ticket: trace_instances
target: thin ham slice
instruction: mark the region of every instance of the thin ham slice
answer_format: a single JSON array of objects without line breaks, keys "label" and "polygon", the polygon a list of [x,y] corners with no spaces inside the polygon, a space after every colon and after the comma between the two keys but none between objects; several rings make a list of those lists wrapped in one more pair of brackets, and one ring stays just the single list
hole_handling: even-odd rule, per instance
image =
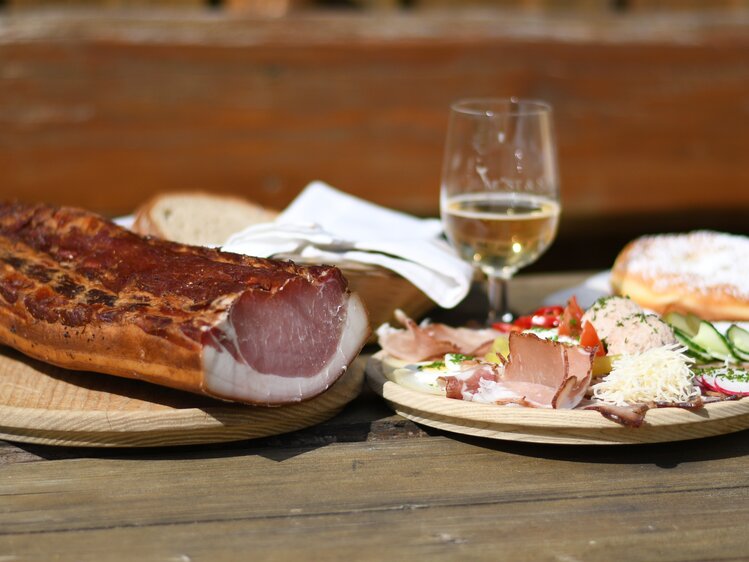
[{"label": "thin ham slice", "polygon": [[643,424],[645,414],[649,408],[647,404],[635,404],[631,406],[617,406],[598,402],[585,405],[582,409],[596,411],[608,419],[626,427],[638,428]]},{"label": "thin ham slice", "polygon": [[558,342],[542,339],[532,334],[524,333],[511,333],[509,341],[509,361],[506,366],[502,382],[507,388],[523,396],[530,406],[559,409],[573,409],[583,398],[590,382],[594,354],[582,347],[565,345]]},{"label": "thin ham slice", "polygon": [[380,330],[378,343],[388,354],[402,360],[416,362],[439,358],[448,353],[459,353],[467,355],[482,355],[488,351],[495,338],[501,335],[497,331],[490,329],[453,328],[443,324],[428,324],[421,327],[401,310],[395,310],[395,318],[406,328],[402,330]]},{"label": "thin ham slice", "polygon": [[679,408],[689,410],[698,410],[711,401],[720,401],[719,397],[713,400],[699,396],[695,399],[688,402],[667,402],[659,401],[653,402],[632,404],[628,406],[616,406],[600,402],[592,402],[581,405],[583,409],[597,411],[610,420],[624,426],[637,428],[642,426],[644,422],[646,413],[649,409],[658,408]]},{"label": "thin ham slice", "polygon": [[458,374],[441,377],[445,384],[446,396],[449,398],[470,400],[476,392],[480,391],[482,386],[482,381],[498,382],[501,375],[500,366],[495,364],[477,361],[466,361],[461,364],[461,370]]},{"label": "thin ham slice", "polygon": [[513,403],[526,406],[542,408],[567,409],[575,408],[583,398],[590,382],[594,353],[578,346],[570,346],[539,338],[533,334],[511,333],[509,341],[509,362],[503,366],[501,376],[493,378],[471,365],[460,375],[444,377],[448,391],[448,397],[487,403],[504,404]]}]

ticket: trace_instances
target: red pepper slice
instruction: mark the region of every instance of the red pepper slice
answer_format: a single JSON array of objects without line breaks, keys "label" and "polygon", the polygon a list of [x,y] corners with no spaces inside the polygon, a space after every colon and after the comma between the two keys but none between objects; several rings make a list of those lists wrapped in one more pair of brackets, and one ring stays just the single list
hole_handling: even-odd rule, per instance
[{"label": "red pepper slice", "polygon": [[546,328],[552,328],[558,326],[559,322],[559,318],[562,312],[562,307],[555,306],[551,307],[543,307],[536,310],[533,314],[520,317],[513,323],[526,329],[533,327]]},{"label": "red pepper slice", "polygon": [[580,346],[590,349],[596,348],[595,357],[606,356],[606,351],[592,323],[588,322],[585,322],[580,335]]},{"label": "red pepper slice", "polygon": [[554,316],[559,317],[563,313],[564,307],[560,306],[548,306],[546,307],[542,307],[538,309],[534,313],[534,315],[543,316]]},{"label": "red pepper slice", "polygon": [[499,322],[492,325],[493,329],[506,333],[512,331],[523,331],[534,327],[541,328],[552,328],[558,326],[560,317],[564,309],[560,306],[549,306],[539,308],[532,314],[518,317],[511,323],[505,323]]},{"label": "red pepper slice", "polygon": [[502,333],[519,332],[524,329],[511,323],[500,322],[496,322],[491,324],[492,328]]},{"label": "red pepper slice", "polygon": [[559,320],[559,335],[562,336],[576,337],[580,335],[582,330],[581,321],[584,312],[578,304],[575,296],[572,296],[569,300]]},{"label": "red pepper slice", "polygon": [[544,328],[551,328],[555,327],[559,325],[559,316],[533,315],[531,322],[532,326]]},{"label": "red pepper slice", "polygon": [[513,325],[520,328],[525,329],[530,329],[533,325],[533,315],[527,315],[525,316],[521,316],[517,318],[513,321]]}]

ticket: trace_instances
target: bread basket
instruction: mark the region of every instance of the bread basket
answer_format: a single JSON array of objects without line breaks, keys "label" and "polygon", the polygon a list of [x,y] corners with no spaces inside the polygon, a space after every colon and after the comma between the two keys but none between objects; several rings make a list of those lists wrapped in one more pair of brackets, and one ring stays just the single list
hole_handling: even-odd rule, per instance
[{"label": "bread basket", "polygon": [[370,342],[376,340],[375,331],[384,322],[394,323],[393,311],[400,309],[413,319],[420,319],[436,305],[433,301],[406,279],[391,271],[384,268],[351,262],[345,262],[337,265],[348,280],[350,290],[359,294],[366,306],[372,331]]}]

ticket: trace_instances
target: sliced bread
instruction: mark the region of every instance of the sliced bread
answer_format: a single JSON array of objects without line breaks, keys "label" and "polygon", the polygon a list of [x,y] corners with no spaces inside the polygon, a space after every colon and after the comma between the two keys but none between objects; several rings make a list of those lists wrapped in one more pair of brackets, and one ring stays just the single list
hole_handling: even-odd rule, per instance
[{"label": "sliced bread", "polygon": [[229,236],[253,224],[273,221],[278,213],[236,196],[196,192],[160,193],[136,209],[134,224],[132,230],[140,234],[149,235],[191,245],[216,246],[223,244]]}]

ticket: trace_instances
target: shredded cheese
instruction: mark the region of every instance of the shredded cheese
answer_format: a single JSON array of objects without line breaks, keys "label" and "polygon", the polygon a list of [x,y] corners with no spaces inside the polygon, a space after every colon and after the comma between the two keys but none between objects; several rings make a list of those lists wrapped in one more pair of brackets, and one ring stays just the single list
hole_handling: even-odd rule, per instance
[{"label": "shredded cheese", "polygon": [[629,404],[653,401],[676,402],[687,402],[699,396],[700,392],[693,384],[689,365],[694,361],[683,354],[686,348],[674,344],[666,346],[653,348],[638,354],[623,355],[613,361],[613,368],[610,374],[593,387],[594,398],[613,405],[624,406]]}]

